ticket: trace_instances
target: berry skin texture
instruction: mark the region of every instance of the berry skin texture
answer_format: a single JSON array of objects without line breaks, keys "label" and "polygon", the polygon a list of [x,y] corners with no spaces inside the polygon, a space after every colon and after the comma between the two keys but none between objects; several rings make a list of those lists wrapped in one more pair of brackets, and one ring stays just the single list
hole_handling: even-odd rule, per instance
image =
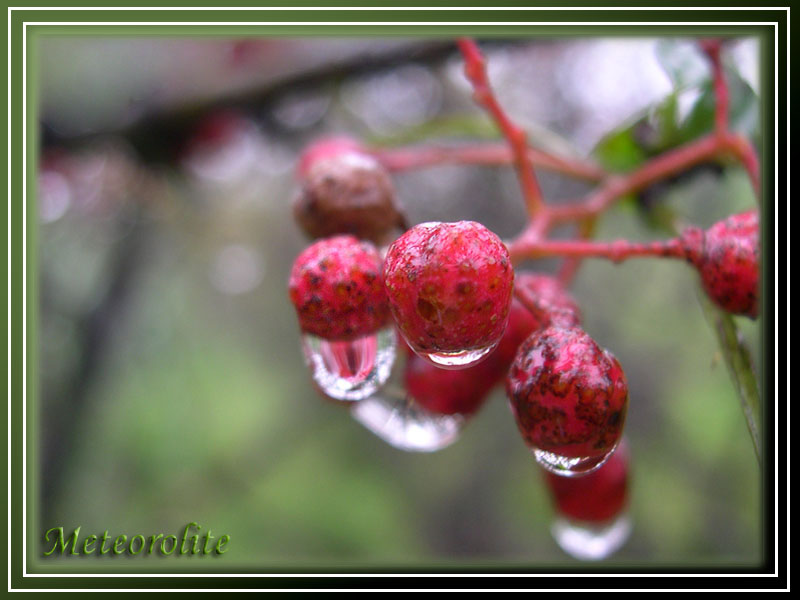
[{"label": "berry skin texture", "polygon": [[623,441],[605,464],[598,469],[584,476],[575,478],[564,477],[544,470],[545,477],[558,513],[576,521],[599,524],[613,520],[623,511],[627,503],[628,489],[628,452]]},{"label": "berry skin texture", "polygon": [[318,241],[307,248],[297,257],[291,271],[289,282],[289,296],[296,309],[301,330],[327,340],[352,340],[373,333],[387,324],[391,316],[381,274],[381,258],[376,248],[369,242],[360,241],[352,236],[337,236]]},{"label": "berry skin texture", "polygon": [[737,214],[715,224],[704,232],[702,251],[693,255],[690,259],[699,270],[704,288],[707,293],[718,306],[731,313],[756,318],[758,314],[759,258],[759,219],[756,211],[753,210]]},{"label": "berry skin texture", "polygon": [[606,456],[620,440],[627,410],[628,390],[626,379],[618,361],[608,352],[603,350],[580,327],[565,328],[554,326],[535,332],[520,347],[506,381],[507,394],[519,429],[527,445],[533,448],[572,458]]},{"label": "berry skin texture", "polygon": [[515,278],[515,294],[522,298],[523,303],[537,322],[536,329],[542,328],[552,325],[557,325],[565,327],[579,326],[581,318],[580,309],[577,303],[556,277],[545,274],[526,272],[518,272]]},{"label": "berry skin texture", "polygon": [[301,161],[300,168],[302,175],[301,187],[293,202],[293,213],[298,224],[310,238],[320,238],[340,234],[351,234],[362,239],[367,239],[379,244],[387,240],[387,236],[403,223],[403,218],[396,205],[395,192],[389,173],[377,160],[358,150],[349,147],[347,143],[340,142],[332,147],[322,147]]},{"label": "berry skin texture", "polygon": [[451,223],[424,223],[411,228],[388,248],[384,264],[384,278],[393,316],[409,346],[417,353],[452,353],[482,349],[498,342],[506,328],[511,300],[514,274],[506,247],[497,236],[481,224],[469,220]]}]

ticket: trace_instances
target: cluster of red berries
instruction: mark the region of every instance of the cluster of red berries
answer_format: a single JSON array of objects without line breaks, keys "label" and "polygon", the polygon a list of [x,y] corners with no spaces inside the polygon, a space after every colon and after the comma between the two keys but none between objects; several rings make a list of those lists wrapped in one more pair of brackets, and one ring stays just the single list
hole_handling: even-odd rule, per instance
[{"label": "cluster of red berries", "polygon": [[[479,222],[423,223],[407,230],[382,252],[373,244],[385,241],[404,223],[387,170],[358,143],[347,138],[335,138],[312,145],[302,157],[297,173],[302,185],[294,203],[295,219],[310,237],[320,238],[296,258],[288,286],[303,332],[323,346],[325,376],[338,369],[351,379],[365,376],[377,364],[351,343],[387,330],[386,339],[393,344],[395,326],[410,350],[405,373],[405,386],[414,399],[434,413],[472,414],[492,387],[504,378],[509,399],[524,439],[547,467],[568,473],[600,465],[620,440],[627,404],[627,383],[618,361],[581,329],[579,307],[556,279],[542,274],[518,273],[516,279],[505,244]],[[688,230],[683,237],[688,258],[699,270],[711,298],[733,313],[755,316],[757,308],[758,262],[757,214],[753,211],[722,221],[706,231]],[[332,394],[338,399],[359,400],[378,389],[388,377],[391,368],[383,368],[379,380],[353,394]]]},{"label": "cluster of red berries", "polygon": [[[559,514],[566,519],[608,528],[622,514],[627,495],[627,455],[615,451],[621,440],[628,402],[628,384],[618,360],[583,331],[579,307],[558,279],[544,274],[514,271],[506,245],[493,233],[478,222],[423,223],[407,229],[387,170],[361,144],[346,138],[334,138],[313,144],[302,156],[297,173],[301,186],[294,202],[294,215],[301,228],[316,241],[297,257],[289,278],[289,294],[297,312],[307,360],[318,388],[327,396],[365,406],[377,398],[381,420],[388,420],[381,391],[392,371],[398,341],[406,351],[402,381],[406,403],[435,420],[456,417],[463,420],[478,411],[494,387],[503,383],[522,438],[544,470]],[[685,258],[699,270],[704,287],[715,302],[734,314],[756,316],[758,292],[758,218],[754,210],[722,221],[705,231],[689,228],[679,239]],[[379,432],[373,416],[361,418],[355,416],[389,442],[404,449],[433,450],[446,444],[420,445]]]},{"label": "cluster of red berries", "polygon": [[[307,345],[306,355],[321,391],[341,400],[363,400],[380,389],[392,369],[380,360],[381,343],[365,344],[381,331],[386,343],[393,344],[395,328],[408,348],[403,381],[410,397],[431,414],[468,416],[476,412],[494,386],[504,381],[523,438],[546,468],[564,474],[582,473],[597,468],[611,455],[621,436],[627,404],[627,383],[617,360],[601,348],[581,329],[578,305],[555,278],[543,274],[519,273],[516,278],[506,246],[496,235],[477,222],[423,223],[408,229],[387,248],[384,257],[372,241],[384,239],[402,221],[384,168],[353,141],[338,139],[315,144],[303,155],[298,173],[303,185],[294,204],[297,221],[311,237],[323,236],[299,255],[290,274],[289,290]],[[373,182],[374,193],[365,192],[366,182]]]}]

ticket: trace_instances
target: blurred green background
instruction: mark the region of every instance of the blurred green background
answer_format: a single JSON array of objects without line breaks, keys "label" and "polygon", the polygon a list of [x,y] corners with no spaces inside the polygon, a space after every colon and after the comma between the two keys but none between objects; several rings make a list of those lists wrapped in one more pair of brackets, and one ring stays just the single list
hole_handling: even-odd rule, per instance
[{"label": "blurred green background", "polygon": [[[39,528],[31,533],[31,559],[42,569],[281,569],[502,564],[580,566],[556,546],[549,529],[554,513],[539,469],[518,434],[500,388],[452,446],[432,455],[394,450],[354,421],[346,409],[316,394],[303,362],[295,316],[285,286],[293,259],[308,243],[291,219],[294,161],[305,144],[324,134],[349,134],[379,145],[497,139],[495,128],[473,104],[454,45],[448,40],[359,38],[297,39],[107,38],[41,37],[38,46],[41,140],[38,187],[39,333]],[[737,396],[697,298],[697,275],[679,261],[637,260],[618,265],[586,260],[573,285],[589,334],[618,357],[629,379],[630,405],[626,433],[632,455],[630,540],[606,563],[645,566],[752,565],[761,559],[761,484],[759,470]],[[484,45],[498,98],[540,147],[625,168],[710,129],[707,64],[690,39],[490,40]],[[396,185],[411,222],[469,219],[481,221],[504,238],[518,233],[526,216],[512,170],[447,166],[396,175]],[[745,172],[728,164],[707,166],[615,206],[598,224],[597,239],[658,239],[668,235],[655,225],[666,212],[703,226],[755,204]],[[224,558],[134,556],[128,560],[41,560],[42,532],[51,526],[81,527],[81,535],[179,533],[190,520],[232,538]],[[759,140],[758,43],[742,38],[726,45],[725,58],[733,92],[734,126]],[[545,196],[558,202],[576,199],[589,185],[540,171]],[[760,373],[760,322],[736,319]],[[552,272],[558,261],[541,261],[529,267]]]}]

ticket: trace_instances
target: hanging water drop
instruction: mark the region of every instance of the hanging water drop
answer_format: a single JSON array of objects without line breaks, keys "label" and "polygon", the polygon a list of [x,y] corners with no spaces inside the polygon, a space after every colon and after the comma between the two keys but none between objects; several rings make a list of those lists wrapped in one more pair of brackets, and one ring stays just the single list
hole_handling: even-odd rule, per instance
[{"label": "hanging water drop", "polygon": [[600,456],[578,457],[570,457],[539,449],[532,450],[537,462],[545,469],[550,472],[565,477],[580,477],[596,471],[606,463],[614,453],[616,446],[606,454]]},{"label": "hanging water drop", "polygon": [[302,339],[302,345],[307,364],[311,370],[314,381],[325,394],[337,400],[350,401],[359,401],[374,394],[389,378],[396,353],[396,336],[394,328],[390,326],[369,335],[349,341],[336,341],[326,340],[310,334],[305,334]]},{"label": "hanging water drop", "polygon": [[603,560],[615,552],[627,541],[632,528],[630,519],[627,514],[623,513],[611,521],[603,524],[578,521],[563,517],[557,518],[551,529],[553,537],[561,548],[567,553],[580,560]]},{"label": "hanging water drop", "polygon": [[416,452],[433,452],[449,446],[456,441],[466,420],[464,416],[459,414],[443,415],[430,412],[421,406],[407,393],[394,390],[388,390],[379,394],[374,395],[352,406],[351,411],[354,418],[366,428],[392,446],[402,450]]},{"label": "hanging water drop", "polygon": [[628,446],[623,442],[606,464],[586,476],[569,478],[546,472],[545,477],[554,502],[557,517],[552,526],[552,533],[556,541],[567,553],[581,560],[598,560],[606,558],[624,544],[631,532],[631,520],[627,515],[628,495]]},{"label": "hanging water drop", "polygon": [[439,368],[450,369],[461,369],[476,365],[490,354],[497,347],[497,342],[482,348],[449,353],[444,352],[432,353],[417,352],[418,355],[432,363]]}]

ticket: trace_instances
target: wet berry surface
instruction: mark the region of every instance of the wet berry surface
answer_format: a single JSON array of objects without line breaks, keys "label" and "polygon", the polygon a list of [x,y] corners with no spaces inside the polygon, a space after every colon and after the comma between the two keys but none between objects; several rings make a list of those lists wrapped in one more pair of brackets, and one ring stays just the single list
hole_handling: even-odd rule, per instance
[{"label": "wet berry surface", "polygon": [[728,217],[714,225],[705,232],[702,253],[695,261],[699,269],[704,287],[709,296],[722,308],[734,314],[746,315],[755,318],[758,313],[759,260],[759,221],[757,212],[753,210]]},{"label": "wet berry surface", "polygon": [[416,352],[445,353],[484,348],[498,342],[507,324],[513,283],[513,272],[506,247],[496,235],[479,223],[468,221],[451,223],[426,223],[413,227],[389,247],[384,267],[384,277],[394,317],[405,339]]},{"label": "wet berry surface", "polygon": [[296,309],[301,329],[306,332],[327,340],[351,340],[374,332],[388,323],[391,317],[381,274],[381,260],[377,250],[370,242],[362,242],[351,236],[338,236],[318,241],[304,250],[297,258],[292,269],[289,282],[289,296]]},{"label": "wet berry surface", "polygon": [[626,414],[628,395],[627,382],[618,361],[609,353],[603,350],[580,328],[550,327],[532,334],[520,347],[507,379],[507,393],[519,428],[526,443],[531,447],[567,457],[590,457],[603,456],[614,448],[621,436]]}]

